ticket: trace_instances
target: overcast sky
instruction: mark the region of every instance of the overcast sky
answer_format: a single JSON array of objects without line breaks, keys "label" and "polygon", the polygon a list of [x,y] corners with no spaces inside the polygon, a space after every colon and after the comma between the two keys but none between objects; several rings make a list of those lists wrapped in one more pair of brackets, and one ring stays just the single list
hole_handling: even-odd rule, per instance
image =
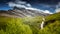
[{"label": "overcast sky", "polygon": [[[31,7],[42,10],[49,10],[50,12],[54,12],[56,8],[56,4],[57,6],[58,4],[60,1],[60,0],[21,0],[19,1],[23,1],[26,2],[26,3],[31,5]],[[16,0],[0,0],[0,10],[7,10],[12,8],[7,4],[10,2],[15,2]],[[17,0],[18,2],[19,0]]]}]

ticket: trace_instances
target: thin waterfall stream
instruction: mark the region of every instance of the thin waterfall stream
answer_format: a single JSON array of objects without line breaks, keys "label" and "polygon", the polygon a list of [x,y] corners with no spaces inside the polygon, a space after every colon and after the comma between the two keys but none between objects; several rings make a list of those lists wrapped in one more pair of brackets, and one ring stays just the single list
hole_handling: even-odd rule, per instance
[{"label": "thin waterfall stream", "polygon": [[40,26],[41,28],[42,29],[43,29],[45,18],[44,17],[42,18],[43,20]]}]

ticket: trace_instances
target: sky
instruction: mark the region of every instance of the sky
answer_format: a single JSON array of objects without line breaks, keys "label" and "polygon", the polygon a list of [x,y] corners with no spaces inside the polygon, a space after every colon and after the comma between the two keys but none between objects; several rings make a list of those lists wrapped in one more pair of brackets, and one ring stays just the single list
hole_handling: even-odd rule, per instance
[{"label": "sky", "polygon": [[[23,7],[27,9],[31,9],[36,10],[46,11],[55,12],[56,8],[56,6],[60,6],[58,4],[60,1],[60,0],[0,0],[0,10],[7,10],[12,9],[14,6],[21,7],[19,8]],[[22,4],[23,4],[23,5],[22,6]]]}]

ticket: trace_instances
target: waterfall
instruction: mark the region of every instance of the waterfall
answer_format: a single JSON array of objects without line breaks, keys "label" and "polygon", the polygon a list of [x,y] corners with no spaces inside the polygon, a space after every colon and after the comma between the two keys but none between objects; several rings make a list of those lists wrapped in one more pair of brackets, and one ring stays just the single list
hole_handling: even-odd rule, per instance
[{"label": "waterfall", "polygon": [[40,26],[41,26],[41,29],[43,29],[45,18],[43,18],[43,20]]}]

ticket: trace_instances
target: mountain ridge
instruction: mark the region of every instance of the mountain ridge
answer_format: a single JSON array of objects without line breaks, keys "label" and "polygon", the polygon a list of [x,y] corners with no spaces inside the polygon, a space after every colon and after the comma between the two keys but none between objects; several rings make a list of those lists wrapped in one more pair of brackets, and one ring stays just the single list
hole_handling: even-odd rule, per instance
[{"label": "mountain ridge", "polygon": [[0,10],[0,14],[1,12],[0,16],[2,14],[13,15],[11,16],[18,17],[29,17],[40,16],[44,16],[51,15],[47,13],[43,13],[42,11],[32,10],[28,10],[27,8],[27,10],[23,8],[19,8],[15,7],[11,10],[11,9],[6,11],[4,10]]}]

